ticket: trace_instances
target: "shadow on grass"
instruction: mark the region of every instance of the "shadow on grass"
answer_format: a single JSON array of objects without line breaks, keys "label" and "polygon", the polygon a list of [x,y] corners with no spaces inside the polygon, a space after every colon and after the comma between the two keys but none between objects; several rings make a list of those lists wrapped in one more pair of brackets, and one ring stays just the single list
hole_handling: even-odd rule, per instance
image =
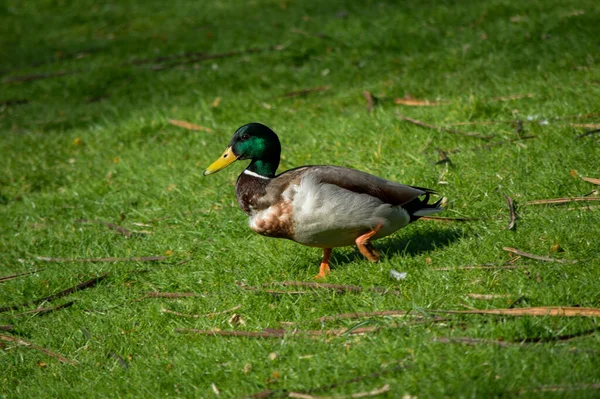
[{"label": "shadow on grass", "polygon": [[[397,256],[408,257],[412,257],[441,248],[448,246],[457,241],[463,234],[463,230],[459,228],[452,229],[417,231],[411,234],[406,234],[401,237],[393,236],[383,240],[374,241],[374,246],[380,253],[382,259],[391,258]],[[334,251],[332,255],[332,263],[338,267],[355,261],[366,260],[362,254],[355,248],[353,252],[344,252]]]}]

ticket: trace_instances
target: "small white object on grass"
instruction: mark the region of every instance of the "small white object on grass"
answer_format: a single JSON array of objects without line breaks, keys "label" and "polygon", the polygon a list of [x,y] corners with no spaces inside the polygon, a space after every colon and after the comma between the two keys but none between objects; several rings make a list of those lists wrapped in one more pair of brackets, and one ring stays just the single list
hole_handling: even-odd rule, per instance
[{"label": "small white object on grass", "polygon": [[405,280],[407,276],[407,272],[399,272],[393,269],[391,269],[389,273],[390,277],[399,281],[404,280]]}]

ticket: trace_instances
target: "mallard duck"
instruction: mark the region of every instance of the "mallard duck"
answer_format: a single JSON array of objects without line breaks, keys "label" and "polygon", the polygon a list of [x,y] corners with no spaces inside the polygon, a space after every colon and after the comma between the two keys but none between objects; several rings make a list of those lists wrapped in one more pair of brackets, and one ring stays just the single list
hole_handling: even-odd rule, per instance
[{"label": "mallard duck", "polygon": [[289,239],[301,244],[323,249],[323,257],[317,278],[324,278],[330,271],[329,264],[332,248],[356,244],[360,252],[370,261],[376,262],[381,255],[371,246],[371,241],[387,236],[426,215],[442,211],[440,200],[432,204],[427,203],[434,190],[400,184],[357,170],[336,166],[301,166],[276,175],[280,160],[281,146],[278,136],[268,127],[259,123],[249,123],[237,129],[224,153],[203,172],[205,176],[219,171],[238,160],[252,160],[236,181],[236,197],[241,208],[249,217],[250,228],[255,232],[264,236]]}]

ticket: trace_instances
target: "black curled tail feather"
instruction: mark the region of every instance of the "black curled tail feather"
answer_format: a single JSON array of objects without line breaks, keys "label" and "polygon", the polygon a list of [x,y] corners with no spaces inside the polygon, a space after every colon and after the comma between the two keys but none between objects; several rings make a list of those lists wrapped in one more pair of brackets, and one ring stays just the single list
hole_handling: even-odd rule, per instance
[{"label": "black curled tail feather", "polygon": [[429,190],[425,192],[423,199],[417,198],[407,203],[402,206],[408,213],[410,217],[410,222],[413,222],[417,220],[421,217],[431,214],[443,211],[441,205],[443,198],[440,199],[433,204],[429,204],[430,195],[431,191]]}]

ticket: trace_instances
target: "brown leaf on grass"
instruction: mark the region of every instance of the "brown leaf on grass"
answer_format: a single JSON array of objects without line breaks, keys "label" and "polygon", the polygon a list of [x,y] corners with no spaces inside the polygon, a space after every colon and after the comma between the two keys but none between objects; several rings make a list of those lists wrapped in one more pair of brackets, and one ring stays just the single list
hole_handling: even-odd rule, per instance
[{"label": "brown leaf on grass", "polygon": [[319,86],[317,87],[304,89],[296,91],[293,91],[285,93],[278,97],[285,98],[289,98],[293,97],[304,96],[313,93],[325,91],[329,90],[332,86]]},{"label": "brown leaf on grass", "polygon": [[479,133],[473,132],[464,132],[459,130],[438,126],[433,125],[411,118],[405,116],[398,113],[397,114],[398,117],[403,120],[424,128],[431,129],[443,132],[447,132],[453,134],[482,139],[488,140],[494,137],[493,135],[489,135],[485,136]]},{"label": "brown leaf on grass", "polygon": [[33,349],[40,351],[44,353],[49,356],[56,358],[60,361],[64,363],[73,364],[71,365],[76,365],[78,363],[61,355],[27,341],[20,338],[0,334],[0,341],[10,342]]},{"label": "brown leaf on grass", "polygon": [[93,263],[104,262],[140,262],[157,261],[161,261],[169,258],[166,256],[157,256],[135,257],[126,257],[120,258],[116,257],[100,258],[64,258],[48,257],[36,256],[37,259],[41,261],[52,262],[89,262]]},{"label": "brown leaf on grass", "polygon": [[369,91],[364,91],[363,94],[367,102],[367,107],[368,113],[372,113],[373,111],[374,103],[374,99],[372,95]]},{"label": "brown leaf on grass", "polygon": [[385,384],[384,386],[365,392],[359,392],[348,395],[338,396],[333,397],[331,396],[316,396],[311,394],[300,392],[289,392],[288,397],[298,399],[358,399],[368,397],[377,396],[386,393],[390,391],[390,384]]},{"label": "brown leaf on grass", "polygon": [[581,179],[585,181],[596,185],[600,185],[600,178],[599,178],[581,177]]},{"label": "brown leaf on grass", "polygon": [[512,230],[514,227],[516,219],[516,215],[514,207],[514,203],[511,197],[505,194],[505,198],[507,202],[509,208],[510,216],[510,221],[508,227],[507,225],[507,230]]},{"label": "brown leaf on grass", "polygon": [[491,309],[452,310],[430,310],[431,313],[464,314],[487,314],[513,316],[534,316],[571,317],[600,317],[600,308],[568,307],[532,307],[530,308]]},{"label": "brown leaf on grass", "polygon": [[570,198],[563,198],[545,199],[528,201],[526,205],[538,205],[542,204],[557,205],[564,204],[572,202],[591,201],[600,201],[600,197],[572,197]]},{"label": "brown leaf on grass", "polygon": [[34,274],[38,272],[45,270],[43,269],[37,269],[31,271],[5,276],[0,277],[0,283],[3,282],[7,281],[23,276]]},{"label": "brown leaf on grass", "polygon": [[564,263],[577,263],[577,260],[573,260],[557,259],[533,254],[522,251],[515,248],[507,247],[503,247],[503,250],[513,253],[520,256],[541,261],[549,262]]},{"label": "brown leaf on grass", "polygon": [[176,126],[181,127],[185,129],[197,131],[202,131],[210,133],[214,131],[213,130],[207,127],[202,126],[190,123],[185,121],[170,119],[168,119],[168,122]]},{"label": "brown leaf on grass", "polygon": [[213,108],[217,108],[220,104],[221,100],[221,97],[219,96],[217,97],[216,97],[214,101],[213,101],[211,105]]}]

